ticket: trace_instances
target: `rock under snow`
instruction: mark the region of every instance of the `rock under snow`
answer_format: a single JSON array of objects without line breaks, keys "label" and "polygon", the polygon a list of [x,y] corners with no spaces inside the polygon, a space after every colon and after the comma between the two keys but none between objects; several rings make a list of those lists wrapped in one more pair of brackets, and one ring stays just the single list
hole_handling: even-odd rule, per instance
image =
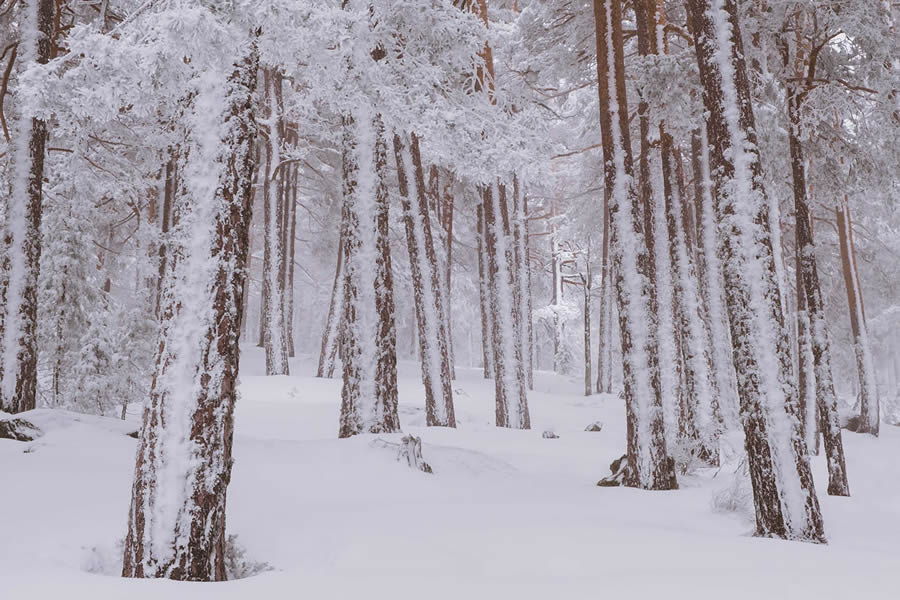
[{"label": "rock under snow", "polygon": [[595,421],[586,427],[584,431],[593,432],[601,432],[603,427],[603,423],[599,421]]},{"label": "rock under snow", "polygon": [[552,431],[548,430],[547,430],[543,432],[542,437],[545,439],[558,439],[559,437],[557,434]]}]

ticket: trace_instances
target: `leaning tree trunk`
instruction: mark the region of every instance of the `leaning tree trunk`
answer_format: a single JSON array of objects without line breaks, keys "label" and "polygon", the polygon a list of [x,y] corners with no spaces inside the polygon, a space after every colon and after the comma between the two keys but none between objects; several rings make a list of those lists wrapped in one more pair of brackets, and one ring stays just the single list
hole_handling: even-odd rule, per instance
[{"label": "leaning tree trunk", "polygon": [[263,300],[261,325],[266,359],[266,375],[289,375],[288,354],[285,336],[284,294],[285,254],[283,229],[284,225],[284,191],[281,179],[278,175],[282,170],[275,171],[279,165],[284,134],[282,91],[282,75],[276,70],[264,69],[269,118],[269,135],[266,141],[266,158],[263,183],[264,225],[265,247],[263,265]]},{"label": "leaning tree trunk", "polygon": [[879,414],[880,410],[873,360],[867,332],[863,302],[856,264],[855,250],[848,202],[846,195],[836,210],[837,222],[844,279],[847,296],[859,382],[860,425],[858,431],[877,436],[879,432],[880,418]]},{"label": "leaning tree trunk", "polygon": [[[0,397],[0,410],[15,413],[35,409],[37,393],[37,289],[40,269],[41,237],[40,233],[47,125],[43,120],[33,117],[31,108],[24,102],[18,108],[18,125],[14,141],[11,145],[13,178],[12,195],[7,202],[3,234],[3,271],[0,287]],[[50,60],[54,9],[54,0],[30,0],[26,5],[27,18],[23,24],[23,39],[17,47],[11,48],[11,65],[17,52],[21,53],[21,62],[26,65],[32,63],[45,64]]]},{"label": "leaning tree trunk", "polygon": [[338,243],[338,252],[334,279],[325,326],[322,336],[317,372],[316,377],[333,377],[339,341],[340,324],[344,310],[344,302],[343,253],[345,224],[342,218]]},{"label": "leaning tree trunk", "polygon": [[726,298],[750,474],[756,510],[756,534],[824,543],[823,523],[811,473],[806,443],[801,434],[788,331],[785,324],[770,223],[774,220],[762,183],[762,174],[736,4],[733,0],[688,0],[704,100],[710,147],[710,165],[714,178],[714,199],[720,234],[720,246],[724,264]]},{"label": "leaning tree trunk", "polygon": [[527,401],[527,376],[521,354],[518,293],[516,288],[514,252],[505,186],[496,184],[482,189],[482,207],[484,218],[484,243],[486,250],[490,297],[489,307],[492,325],[492,362],[495,385],[495,404],[496,426],[517,429],[530,429],[530,418]]},{"label": "leaning tree trunk", "polygon": [[[258,53],[254,42],[246,58],[236,65],[224,90],[219,85],[199,93],[210,96],[209,103],[196,103],[194,110],[203,127],[190,134],[184,189],[176,206],[184,244],[173,248],[164,293],[164,310],[150,400],[145,410],[136,465],[124,554],[123,576],[202,581],[225,580],[225,504],[232,463],[233,414],[238,374],[241,309],[251,214],[252,147],[256,129],[253,112]],[[197,107],[211,105],[223,91],[227,99],[225,115],[205,114]],[[208,134],[217,130],[222,134],[216,138]]]},{"label": "leaning tree trunk", "polygon": [[624,50],[621,24],[622,13],[620,0],[595,0],[594,5],[597,44],[598,86],[606,191],[610,201],[612,270],[615,275],[623,361],[623,374],[627,429],[627,472],[624,481],[626,485],[648,489],[672,489],[677,487],[673,461],[667,452],[660,386],[656,328],[657,328],[653,240],[650,210],[642,202],[634,187],[624,70]]},{"label": "leaning tree trunk", "polygon": [[[406,236],[418,330],[419,352],[422,365],[421,373],[425,390],[426,423],[430,426],[456,427],[455,421],[449,355],[448,333],[444,316],[444,300],[442,296],[442,276],[434,246],[430,214],[424,182],[424,173],[417,135],[412,134],[410,147],[407,153],[399,134],[394,134],[393,142]],[[412,202],[408,174],[413,174],[413,188],[415,192],[415,203]]]},{"label": "leaning tree trunk", "polygon": [[396,343],[388,223],[388,195],[386,183],[386,146],[382,119],[367,107],[361,107],[354,116],[344,116],[343,135],[344,307],[340,348],[343,365],[343,379],[339,434],[342,438],[361,433],[395,432],[400,430],[397,402]]},{"label": "leaning tree trunk", "polygon": [[[822,433],[829,473],[828,494],[849,497],[849,487],[842,441],[836,395],[832,376],[831,357],[823,299],[818,276],[808,200],[803,150],[799,137],[800,115],[800,100],[793,85],[788,99],[790,118],[789,138],[796,217],[796,238],[798,282],[798,307],[802,306],[803,323],[807,326],[807,346],[811,349],[813,370],[806,369],[806,376],[814,378],[815,403],[819,416],[819,427]],[[816,423],[808,422],[807,426],[815,431]],[[806,393],[802,387],[805,382],[801,382],[800,394]],[[802,353],[799,359],[805,362]]]}]

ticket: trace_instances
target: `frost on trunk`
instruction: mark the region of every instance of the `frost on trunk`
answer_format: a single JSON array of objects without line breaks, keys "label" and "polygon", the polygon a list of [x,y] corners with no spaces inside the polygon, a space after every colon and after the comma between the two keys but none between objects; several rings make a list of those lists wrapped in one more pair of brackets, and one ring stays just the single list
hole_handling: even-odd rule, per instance
[{"label": "frost on trunk", "polygon": [[334,280],[329,303],[329,308],[322,337],[316,377],[333,377],[339,342],[340,325],[344,309],[344,305],[343,252],[345,224],[342,219],[339,238]]},{"label": "frost on trunk", "polygon": [[679,187],[674,179],[676,155],[671,137],[661,129],[661,148],[666,221],[668,236],[668,250],[672,267],[674,316],[681,335],[681,353],[683,362],[684,392],[684,406],[689,416],[689,421],[687,442],[693,455],[701,460],[714,465],[718,464],[718,441],[719,427],[718,392],[713,374],[708,331],[706,327],[709,317],[700,295],[693,254],[688,244],[685,213]]},{"label": "frost on trunk", "polygon": [[382,120],[367,107],[360,107],[355,115],[343,117],[343,206],[344,314],[341,325],[340,349],[343,366],[343,379],[339,437],[347,437],[361,433],[395,432],[400,430],[397,405],[396,340],[388,230],[388,194],[385,180],[386,162],[386,145]]},{"label": "frost on trunk", "polygon": [[[40,265],[41,243],[40,233],[47,125],[44,121],[33,117],[31,107],[24,105],[18,107],[13,141],[10,145],[12,168],[11,196],[7,199],[2,235],[2,281],[0,285],[0,409],[13,414],[36,408],[37,380],[37,289]],[[17,47],[11,49],[10,66],[18,51],[21,63],[27,66],[33,63],[46,64],[50,58],[54,8],[53,0],[28,0],[25,7],[26,16],[20,33],[22,37]]]},{"label": "frost on trunk", "polygon": [[824,302],[819,282],[808,199],[803,149],[799,138],[800,104],[795,85],[788,97],[790,127],[789,138],[796,220],[795,226],[796,238],[798,298],[798,345],[800,366],[805,378],[798,378],[800,399],[800,409],[803,415],[818,415],[818,422],[806,418],[806,439],[817,439],[816,430],[821,429],[828,464],[829,478],[828,491],[830,495],[849,496],[849,489],[836,396],[832,375],[830,346],[825,320]]},{"label": "frost on trunk", "polygon": [[[419,351],[422,367],[421,371],[425,392],[426,421],[429,426],[455,427],[455,422],[449,356],[448,334],[444,312],[442,276],[434,246],[429,208],[424,183],[424,174],[419,145],[418,137],[412,133],[410,147],[407,151],[399,135],[395,133],[393,143],[409,258],[418,331]],[[413,175],[411,191],[408,178],[409,173]]]},{"label": "frost on trunk", "polygon": [[487,260],[486,269],[489,282],[489,307],[492,325],[491,337],[495,386],[495,403],[496,425],[516,429],[530,429],[530,418],[527,401],[527,376],[522,356],[520,303],[518,297],[514,248],[506,190],[504,185],[495,184],[482,189],[482,207],[484,219],[484,242]]},{"label": "frost on trunk", "polygon": [[860,427],[858,431],[875,435],[879,435],[880,411],[873,359],[866,326],[863,300],[856,265],[855,250],[848,202],[846,196],[836,209],[837,222],[844,279],[847,296],[859,382]]},{"label": "frost on trunk", "polygon": [[520,196],[518,178],[514,176],[513,181],[514,240],[516,249],[515,256],[517,273],[520,322],[520,342],[529,390],[534,388],[533,369],[533,329],[531,283],[531,275],[529,255],[527,211],[527,201],[524,196]]},{"label": "frost on trunk", "polygon": [[484,378],[489,380],[493,375],[493,354],[492,339],[493,325],[490,301],[490,283],[488,273],[488,267],[489,263],[485,241],[486,229],[484,222],[484,212],[482,203],[478,203],[476,207],[477,231],[477,243],[479,278],[479,299],[481,319],[482,361]]},{"label": "frost on trunk", "polygon": [[207,84],[197,94],[190,119],[183,182],[175,207],[179,214],[164,290],[162,322],[150,400],[145,410],[137,455],[122,576],[204,581],[225,579],[225,504],[232,463],[233,410],[236,398],[241,310],[249,236],[252,151],[256,128],[253,115],[253,99],[256,83],[257,57],[255,43],[224,84]]},{"label": "frost on trunk", "polygon": [[[678,401],[679,438],[689,454],[711,464],[718,464],[718,409],[708,345],[706,309],[699,296],[693,252],[685,223],[690,212],[683,209],[679,176],[680,159],[673,140],[662,121],[658,123],[661,169],[652,170],[661,180],[651,185],[648,155],[650,150],[648,108],[643,101],[639,107],[641,142],[640,170],[642,175],[642,194],[648,204],[650,195],[662,191],[662,205],[656,214],[657,242],[657,285],[659,300],[661,383],[665,407],[672,404],[670,397]],[[634,0],[639,52],[644,55],[665,53],[663,22],[654,0]]]},{"label": "frost on trunk", "polygon": [[266,375],[289,375],[287,346],[285,332],[284,292],[285,286],[284,185],[283,178],[279,175],[283,170],[277,168],[281,161],[281,151],[285,134],[285,124],[283,116],[282,77],[278,70],[264,69],[268,115],[268,138],[266,142],[266,157],[263,187],[265,247],[263,265],[263,317],[261,322],[266,360]]},{"label": "frost on trunk", "polygon": [[657,302],[655,293],[654,250],[650,207],[643,204],[634,187],[624,72],[624,53],[621,24],[622,16],[620,0],[594,0],[594,11],[596,28],[599,102],[604,159],[605,183],[610,205],[612,270],[614,274],[620,326],[627,429],[627,474],[624,484],[645,489],[672,489],[677,487],[673,461],[667,453],[660,384],[657,345]]},{"label": "frost on trunk", "polygon": [[801,431],[792,367],[788,329],[785,325],[770,224],[774,219],[762,185],[761,168],[736,6],[733,0],[689,0],[688,7],[692,19],[699,70],[704,91],[711,171],[715,176],[713,194],[719,229],[720,254],[723,258],[726,300],[749,467],[755,503],[757,535],[820,542],[824,541],[823,523],[813,483],[806,444]]},{"label": "frost on trunk", "polygon": [[589,397],[592,393],[592,379],[591,368],[592,364],[591,345],[591,286],[592,282],[588,264],[588,273],[580,276],[583,289],[584,340],[583,342],[584,350],[584,395]]},{"label": "frost on trunk", "polygon": [[601,267],[599,324],[598,347],[598,370],[596,388],[598,393],[612,393],[612,334],[613,320],[612,316],[613,304],[611,265],[611,259],[609,255],[610,232],[609,215],[609,203],[608,194],[604,194],[603,246],[601,256]]},{"label": "frost on trunk", "polygon": [[[283,285],[283,314],[285,343],[289,357],[295,357],[295,348],[293,331],[294,297],[294,278],[296,230],[296,211],[299,177],[299,166],[297,162],[286,163],[282,162],[279,166],[280,174],[283,179],[283,199],[284,211],[282,245],[284,254],[282,279]],[[292,147],[296,147],[297,142],[296,125],[292,128],[289,124],[286,128],[286,140]]]},{"label": "frost on trunk", "polygon": [[698,280],[704,304],[708,309],[708,329],[710,356],[715,384],[718,394],[718,406],[724,427],[737,427],[739,406],[735,369],[732,354],[731,335],[724,303],[724,283],[720,258],[717,252],[717,224],[713,206],[712,183],[709,166],[709,147],[705,124],[701,124],[701,128],[692,135],[692,164],[694,179],[698,249]]},{"label": "frost on trunk", "polygon": [[432,165],[429,171],[429,179],[427,193],[430,199],[430,208],[434,216],[435,227],[430,228],[435,232],[433,237],[435,241],[433,245],[437,268],[439,274],[438,281],[442,306],[443,323],[446,333],[446,343],[451,381],[456,378],[454,359],[451,311],[451,270],[452,242],[453,197],[443,198],[440,191],[439,171],[437,165]]}]

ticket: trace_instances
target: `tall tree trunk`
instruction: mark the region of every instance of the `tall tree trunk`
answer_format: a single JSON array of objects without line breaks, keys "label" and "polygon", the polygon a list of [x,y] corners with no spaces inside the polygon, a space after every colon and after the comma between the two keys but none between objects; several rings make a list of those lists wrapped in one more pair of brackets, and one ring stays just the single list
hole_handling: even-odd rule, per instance
[{"label": "tall tree trunk", "polygon": [[282,170],[275,171],[281,160],[281,153],[284,137],[284,127],[282,93],[282,77],[279,71],[271,69],[263,69],[269,113],[269,136],[266,142],[266,158],[263,187],[265,230],[265,246],[263,270],[263,317],[261,322],[266,358],[266,375],[289,375],[288,356],[285,334],[284,296],[285,254],[283,229],[284,225],[284,197],[282,181],[279,175]]},{"label": "tall tree trunk", "polygon": [[796,356],[796,362],[798,389],[798,408],[800,413],[802,434],[806,441],[811,454],[818,454],[818,436],[820,432],[817,405],[816,383],[809,315],[803,285],[801,258],[798,247],[796,254],[797,315]]},{"label": "tall tree trunk", "polygon": [[[580,275],[584,294],[583,306],[584,324],[584,395],[589,397],[592,393],[592,377],[591,368],[592,364],[591,341],[591,287],[592,281],[588,265],[586,266],[587,274]],[[590,259],[588,255],[588,264]]]},{"label": "tall tree trunk", "polygon": [[677,487],[673,461],[667,453],[660,384],[656,332],[657,328],[653,240],[651,213],[634,188],[624,71],[624,51],[621,25],[622,15],[620,0],[594,0],[597,45],[598,85],[606,190],[610,200],[612,269],[615,274],[623,361],[623,372],[627,428],[627,468],[625,485],[647,489],[672,489]]},{"label": "tall tree trunk", "polygon": [[531,281],[531,273],[529,255],[527,209],[527,203],[525,197],[520,194],[518,178],[514,176],[513,180],[514,238],[516,249],[516,263],[520,307],[519,312],[521,318],[520,329],[522,354],[527,381],[528,389],[533,389],[534,385],[533,368],[533,331]]},{"label": "tall tree trunk", "polygon": [[493,326],[490,298],[489,264],[486,245],[486,229],[484,221],[484,208],[483,201],[479,201],[476,207],[477,229],[477,243],[479,278],[479,297],[481,317],[482,361],[484,378],[489,380],[493,375],[493,364],[492,337]]},{"label": "tall tree trunk", "polygon": [[[232,463],[233,414],[239,365],[239,340],[242,298],[251,214],[252,145],[256,130],[253,111],[257,66],[256,43],[234,69],[225,87],[199,92],[211,96],[226,93],[227,105],[225,115],[200,115],[199,102],[193,108],[208,127],[189,136],[190,149],[185,160],[196,162],[200,177],[186,177],[179,227],[184,229],[186,245],[173,247],[165,288],[164,311],[150,401],[144,413],[124,550],[123,576],[202,581],[225,580],[225,504]],[[221,131],[220,143],[209,141],[207,131]],[[214,172],[219,184],[212,188],[205,179]],[[210,240],[209,247],[192,242],[196,239]]]},{"label": "tall tree trunk", "polygon": [[388,194],[385,180],[386,160],[386,147],[383,120],[368,107],[360,107],[354,116],[344,116],[343,151],[343,204],[344,305],[340,349],[343,365],[343,379],[339,437],[347,437],[361,433],[395,432],[400,430],[397,408],[396,342],[388,224]]},{"label": "tall tree trunk", "polygon": [[[18,109],[16,140],[11,144],[13,180],[12,195],[7,204],[3,235],[3,264],[5,268],[0,299],[0,409],[14,414],[36,408],[38,343],[37,336],[37,290],[40,267],[41,242],[42,190],[46,144],[48,136],[46,122],[32,116],[32,109],[24,102]],[[29,67],[31,63],[46,64],[50,58],[54,8],[54,0],[29,0],[26,4],[26,15],[19,47],[10,51],[20,53],[22,63]]]},{"label": "tall tree trunk", "polygon": [[317,372],[316,377],[333,377],[337,352],[339,345],[340,324],[344,313],[344,298],[343,251],[346,224],[342,218],[338,243],[338,248],[334,279],[325,326],[322,336]]},{"label": "tall tree trunk", "polygon": [[[710,355],[707,311],[700,297],[691,239],[692,220],[683,200],[679,175],[681,162],[672,137],[667,133],[664,122],[659,122],[659,132],[665,221],[667,236],[667,263],[671,270],[674,341],[679,350],[683,378],[682,407],[679,429],[692,455],[710,464],[718,465],[718,439],[719,427],[718,392],[715,386]],[[656,0],[635,0],[638,38],[650,38],[644,44],[645,53],[663,54],[667,51],[662,13],[657,11]]]},{"label": "tall tree trunk", "polygon": [[484,232],[487,261],[486,268],[490,283],[490,307],[492,326],[492,350],[495,387],[495,409],[497,426],[518,429],[530,429],[530,418],[527,401],[527,378],[521,352],[520,318],[517,285],[515,277],[514,242],[510,228],[510,222],[505,185],[496,184],[482,189],[483,210],[485,225]]},{"label": "tall tree trunk", "polygon": [[[790,86],[788,104],[790,126],[789,139],[796,218],[795,230],[796,236],[798,287],[798,314],[802,314],[802,322],[807,328],[807,346],[811,349],[813,370],[806,369],[806,376],[814,379],[815,407],[819,414],[818,425],[822,432],[829,473],[828,494],[849,497],[849,488],[843,449],[836,395],[832,375],[830,346],[825,319],[824,303],[818,276],[808,200],[803,150],[799,137],[800,117],[800,101],[796,86]],[[800,397],[807,395],[803,385],[808,382],[800,381]],[[807,426],[815,432],[816,422],[808,422]],[[800,361],[805,362],[805,358],[801,352]],[[812,414],[817,412],[810,407]]]},{"label": "tall tree trunk", "polygon": [[435,164],[429,170],[429,178],[426,193],[429,199],[430,209],[435,218],[436,228],[429,227],[435,234],[436,241],[433,246],[437,266],[439,274],[436,289],[441,298],[443,326],[446,332],[446,342],[450,373],[451,379],[455,379],[455,370],[452,337],[452,325],[450,313],[450,259],[449,240],[445,226],[445,211],[446,207],[441,196],[439,170]]},{"label": "tall tree trunk", "polygon": [[858,431],[877,436],[879,432],[880,420],[880,408],[873,361],[865,319],[864,307],[856,264],[855,250],[848,201],[846,195],[836,209],[837,222],[844,279],[847,296],[857,367],[859,386],[860,423]]},{"label": "tall tree trunk", "polygon": [[[413,133],[408,154],[398,133],[394,134],[393,143],[408,250],[418,331],[419,349],[422,366],[421,370],[425,393],[426,423],[430,426],[455,427],[455,422],[449,356],[449,349],[442,293],[442,275],[435,250],[418,137]],[[414,204],[407,177],[408,173],[413,174]]]},{"label": "tall tree trunk", "polygon": [[[738,409],[737,381],[731,351],[731,333],[724,304],[725,294],[721,263],[717,247],[717,226],[712,194],[712,179],[709,168],[709,145],[706,133],[706,125],[702,124],[691,136],[691,162],[694,178],[694,209],[697,240],[697,265],[700,294],[707,311],[710,360],[718,398],[719,416],[726,428],[736,426]],[[686,200],[683,205],[687,211],[691,210]]]},{"label": "tall tree trunk", "polygon": [[601,255],[600,308],[600,317],[598,343],[598,371],[596,387],[598,393],[612,393],[612,332],[613,324],[612,313],[613,305],[611,259],[609,252],[610,248],[610,230],[609,195],[604,192],[603,209],[604,216],[603,229],[603,243]]},{"label": "tall tree trunk", "polygon": [[[284,236],[283,249],[285,256],[283,261],[284,267],[284,286],[283,297],[284,331],[285,343],[289,357],[295,357],[293,312],[294,304],[294,279],[296,223],[296,212],[298,181],[298,166],[296,162],[289,164],[281,164],[285,184],[283,193],[284,215]],[[286,125],[286,139],[291,147],[296,147],[296,134],[291,127]]]},{"label": "tall tree trunk", "polygon": [[442,230],[445,238],[444,249],[444,288],[443,292],[445,321],[447,332],[448,350],[450,359],[451,379],[456,379],[452,321],[452,261],[453,237],[453,226],[455,201],[449,182],[445,187],[445,191],[441,205],[443,206],[442,219],[443,223]]},{"label": "tall tree trunk", "polygon": [[706,123],[710,145],[710,171],[715,174],[713,195],[724,264],[726,298],[751,481],[754,494],[757,535],[824,542],[823,523],[814,487],[806,444],[801,434],[791,360],[789,337],[784,318],[771,229],[772,209],[763,190],[760,159],[756,143],[755,126],[735,0],[688,0],[706,112]]}]

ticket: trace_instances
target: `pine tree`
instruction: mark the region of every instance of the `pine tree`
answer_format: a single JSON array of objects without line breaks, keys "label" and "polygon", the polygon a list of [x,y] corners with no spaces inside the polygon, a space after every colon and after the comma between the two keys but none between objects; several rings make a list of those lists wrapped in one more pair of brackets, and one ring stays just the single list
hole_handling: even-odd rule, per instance
[{"label": "pine tree", "polygon": [[[394,135],[393,142],[410,266],[418,331],[419,349],[422,365],[422,375],[425,393],[426,423],[430,426],[456,427],[452,391],[448,336],[445,314],[442,278],[437,259],[432,232],[431,217],[424,186],[424,173],[418,138],[413,132],[408,152],[398,133]],[[409,185],[408,174],[412,174],[412,186]]]},{"label": "pine tree", "polygon": [[397,408],[396,363],[396,339],[388,231],[388,197],[385,179],[386,161],[386,146],[381,118],[366,108],[359,108],[359,114],[344,117],[343,152],[343,207],[344,313],[341,326],[340,351],[343,364],[343,381],[339,436],[346,437],[361,433],[395,432],[400,430]]},{"label": "pine tree", "polygon": [[[31,108],[24,102],[18,107],[17,124],[12,151],[13,170],[11,195],[7,203],[2,236],[2,278],[0,282],[0,397],[0,409],[13,413],[35,409],[37,400],[37,289],[40,270],[42,197],[46,146],[48,134],[46,121],[33,116]],[[21,29],[23,39],[11,49],[10,66],[14,63],[18,52],[20,62],[27,67],[32,63],[46,64],[51,57],[51,41],[53,34],[54,1],[50,0],[28,0],[24,5],[25,16]]]},{"label": "pine tree", "polygon": [[611,248],[620,326],[627,427],[627,473],[624,484],[645,489],[672,489],[677,487],[673,461],[667,453],[663,416],[657,348],[657,331],[653,238],[650,207],[643,202],[634,185],[625,83],[621,1],[617,0],[594,0],[594,11],[596,31],[598,83],[605,180],[611,220]]},{"label": "pine tree", "polygon": [[[164,305],[154,379],[141,430],[124,553],[123,576],[202,581],[225,580],[225,503],[232,465],[233,418],[239,363],[240,319],[249,236],[252,151],[256,129],[253,101],[258,63],[256,45],[253,41],[244,58],[236,64],[223,90],[221,85],[202,85],[193,107],[193,129],[187,132],[184,186],[175,203],[179,216],[178,244],[173,248],[164,287]],[[218,104],[225,93],[224,114],[209,114],[207,106]],[[217,141],[208,132],[222,131]]]},{"label": "pine tree", "polygon": [[773,215],[762,184],[761,168],[737,8],[734,0],[688,0],[702,87],[710,149],[710,170],[713,175],[713,196],[719,231],[719,242],[724,262],[726,301],[730,325],[747,454],[756,510],[757,535],[824,542],[823,522],[811,475],[806,444],[800,430],[796,390],[794,386],[788,333],[785,324],[771,226]]},{"label": "pine tree", "polygon": [[265,143],[266,157],[263,175],[263,194],[265,229],[265,245],[263,271],[263,316],[261,321],[263,341],[266,354],[266,375],[289,375],[288,350],[286,335],[284,290],[286,270],[285,200],[284,171],[280,167],[285,131],[283,92],[283,77],[278,70],[264,69],[265,95],[268,107],[268,136]]},{"label": "pine tree", "polygon": [[860,420],[859,431],[877,436],[879,432],[880,418],[880,408],[872,354],[865,318],[865,312],[857,268],[855,250],[848,199],[846,195],[835,209],[843,273],[850,317],[851,331],[859,381],[859,394]]}]

